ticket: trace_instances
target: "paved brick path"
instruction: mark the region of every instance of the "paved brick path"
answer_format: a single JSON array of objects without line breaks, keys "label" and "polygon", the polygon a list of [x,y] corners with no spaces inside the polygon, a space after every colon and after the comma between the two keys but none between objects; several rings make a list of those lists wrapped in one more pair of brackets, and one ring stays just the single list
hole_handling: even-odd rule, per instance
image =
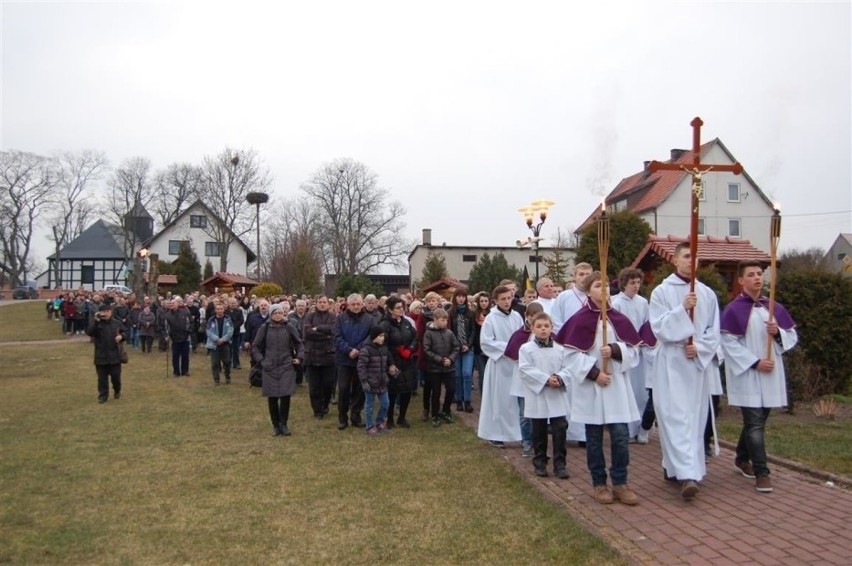
[{"label": "paved brick path", "polygon": [[[681,499],[678,486],[662,480],[660,444],[654,432],[648,445],[630,444],[629,483],[642,500],[637,507],[628,507],[622,504],[602,505],[593,501],[591,482],[585,459],[585,450],[573,446],[568,449],[568,469],[572,479],[539,478],[533,475],[531,461],[522,458],[519,445],[493,451],[503,457],[548,498],[560,504],[575,518],[604,539],[634,564],[741,564],[745,563],[797,565],[804,564],[852,564],[852,492],[840,487],[831,487],[802,473],[771,464],[774,493],[762,494],[754,490],[754,481],[743,477],[733,466],[734,452],[723,448],[719,457],[709,459],[707,475],[700,485],[700,494],[691,502]],[[475,429],[478,414],[461,416],[461,421]]]}]

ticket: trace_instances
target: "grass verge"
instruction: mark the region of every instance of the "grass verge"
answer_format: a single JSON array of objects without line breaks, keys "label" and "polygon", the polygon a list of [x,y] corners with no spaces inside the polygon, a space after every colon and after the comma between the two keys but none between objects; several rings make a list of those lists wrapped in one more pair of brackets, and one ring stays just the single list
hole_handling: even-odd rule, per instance
[{"label": "grass verge", "polygon": [[245,383],[246,369],[235,373],[234,385],[213,387],[204,354],[192,355],[190,378],[165,377],[165,355],[132,353],[124,372],[123,398],[99,406],[90,344],[71,343],[54,346],[8,346],[0,350],[0,487],[0,563],[194,563],[233,563],[364,564],[385,563],[523,563],[620,564],[619,556],[537,492],[476,439],[474,432],[458,424],[437,429],[417,422],[412,429],[381,438],[369,438],[360,430],[336,431],[336,418],[314,421],[304,387],[293,398],[289,438],[272,438],[264,400]]},{"label": "grass verge", "polygon": [[45,301],[41,300],[23,300],[0,307],[0,342],[19,341],[61,340],[66,337],[62,331],[62,321],[46,320]]}]

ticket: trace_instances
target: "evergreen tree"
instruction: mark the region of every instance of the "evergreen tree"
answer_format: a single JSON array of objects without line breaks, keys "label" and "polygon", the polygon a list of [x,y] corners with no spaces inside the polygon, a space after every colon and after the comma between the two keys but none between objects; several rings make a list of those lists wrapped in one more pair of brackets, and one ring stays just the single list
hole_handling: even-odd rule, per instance
[{"label": "evergreen tree", "polygon": [[[646,244],[648,235],[653,233],[651,226],[637,215],[629,211],[622,211],[609,216],[610,220],[610,241],[608,255],[608,268],[607,281],[615,276],[624,268],[629,266]],[[575,261],[579,263],[586,262],[599,268],[598,233],[597,221],[593,221],[591,225],[582,231]]]},{"label": "evergreen tree", "polygon": [[378,297],[384,295],[384,289],[367,277],[363,275],[359,275],[343,274],[338,281],[335,291],[336,296],[348,297],[351,293],[358,293],[364,296],[368,294],[373,294]]},{"label": "evergreen tree", "polygon": [[213,276],[214,272],[213,270],[213,266],[210,260],[208,259],[207,258],[204,268],[203,279],[205,280]]},{"label": "evergreen tree", "polygon": [[188,241],[181,241],[178,255],[173,265],[174,273],[177,279],[177,284],[173,293],[182,295],[193,292],[198,289],[201,279],[201,266],[194,251]]},{"label": "evergreen tree", "polygon": [[566,237],[562,233],[560,229],[557,229],[557,233],[551,253],[543,257],[541,261],[546,268],[545,276],[552,280],[554,284],[564,288],[567,284],[568,276],[570,272],[571,261],[566,249],[570,248]]},{"label": "evergreen tree", "polygon": [[468,282],[467,283],[471,293],[485,291],[490,294],[499,284],[502,279],[511,279],[517,283],[519,289],[521,288],[522,272],[513,265],[509,264],[502,252],[497,252],[492,259],[488,253],[484,253],[474,265],[471,270]]},{"label": "evergreen tree", "polygon": [[421,279],[417,283],[416,287],[423,287],[431,284],[443,278],[448,276],[448,272],[446,264],[446,260],[442,253],[430,250],[427,256],[422,273]]}]

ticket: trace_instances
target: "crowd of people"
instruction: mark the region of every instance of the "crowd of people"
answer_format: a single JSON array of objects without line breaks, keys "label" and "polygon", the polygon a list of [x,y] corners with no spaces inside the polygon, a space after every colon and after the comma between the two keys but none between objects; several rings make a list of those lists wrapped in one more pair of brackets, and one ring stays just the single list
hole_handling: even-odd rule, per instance
[{"label": "crowd of people", "polygon": [[[561,291],[546,277],[520,297],[515,281],[504,280],[491,293],[456,291],[448,298],[430,292],[420,300],[409,295],[328,297],[269,297],[194,294],[135,301],[84,293],[69,294],[48,305],[48,316],[64,320],[63,331],[74,335],[82,326],[94,342],[99,402],[107,402],[111,379],[116,400],[121,396],[120,348],[125,343],[149,355],[156,340],[159,351],[171,351],[172,376],[188,377],[190,361],[200,345],[208,352],[212,384],[231,384],[233,372],[248,359],[248,381],[266,397],[274,436],[289,436],[290,399],[306,379],[314,419],[324,419],[336,404],[337,429],[362,428],[371,437],[410,427],[409,414],[412,398],[422,396],[420,420],[436,428],[455,422],[454,413],[478,413],[477,435],[499,449],[520,442],[523,457],[531,459],[534,474],[546,478],[551,470],[556,478],[568,479],[566,443],[577,442],[584,448],[597,502],[636,505],[640,499],[628,484],[629,443],[646,444],[655,422],[660,439],[664,480],[676,483],[683,499],[694,499],[706,472],[705,458],[712,454],[713,418],[722,389],[720,366],[726,362],[728,404],[742,407],[743,425],[734,465],[762,493],[772,492],[763,431],[771,408],[787,405],[782,354],[797,344],[795,325],[784,307],[776,302],[772,318],[763,291],[763,267],[746,261],[739,266],[740,295],[720,314],[717,296],[698,280],[690,291],[692,262],[688,245],[675,250],[675,272],[654,289],[649,303],[639,292],[644,279],[641,271],[627,268],[621,272],[612,297],[609,283],[587,263],[575,266],[573,286]],[[607,471],[603,442],[606,428],[611,444],[611,463]],[[474,408],[473,391],[478,388],[480,405]]]}]

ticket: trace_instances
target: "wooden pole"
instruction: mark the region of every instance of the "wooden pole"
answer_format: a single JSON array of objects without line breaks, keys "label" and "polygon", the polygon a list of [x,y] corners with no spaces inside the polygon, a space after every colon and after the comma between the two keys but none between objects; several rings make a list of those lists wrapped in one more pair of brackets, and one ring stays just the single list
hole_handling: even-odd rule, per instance
[{"label": "wooden pole", "polygon": [[[601,273],[601,300],[602,342],[604,347],[608,344],[607,327],[608,286],[607,265],[609,242],[609,219],[606,214],[605,205],[605,200],[602,204],[601,216],[598,221],[598,234],[599,262]],[[602,359],[602,371],[608,374],[608,359]]]},{"label": "wooden pole", "polygon": [[[780,238],[781,224],[781,220],[780,211],[776,208],[775,213],[771,219],[770,234],[770,269],[771,275],[769,295],[768,320],[771,323],[774,319],[776,282],[777,278],[777,249]],[[772,360],[772,349],[773,336],[767,334],[767,350],[766,359]]]}]

